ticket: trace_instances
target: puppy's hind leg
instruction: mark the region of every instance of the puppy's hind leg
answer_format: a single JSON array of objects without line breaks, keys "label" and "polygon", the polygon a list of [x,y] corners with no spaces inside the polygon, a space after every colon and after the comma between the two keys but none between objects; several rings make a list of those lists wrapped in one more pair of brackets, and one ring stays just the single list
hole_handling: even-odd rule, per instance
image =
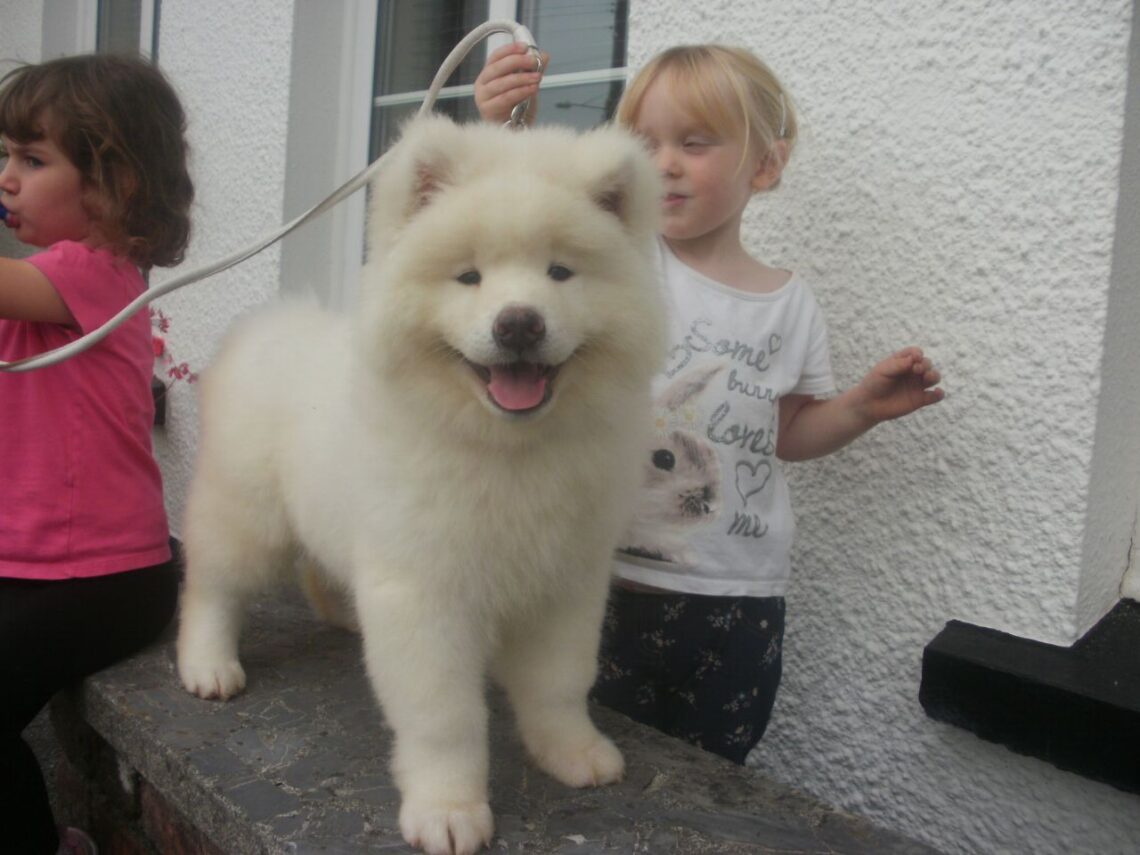
[{"label": "puppy's hind leg", "polygon": [[554,778],[572,787],[595,786],[619,781],[624,773],[624,761],[618,748],[593,725],[588,713],[587,694],[595,679],[601,622],[605,597],[604,590],[581,592],[578,597],[560,600],[555,607],[514,630],[502,648],[495,669],[495,677],[507,692],[515,712],[522,739],[535,762]]},{"label": "puppy's hind leg", "polygon": [[264,587],[272,575],[281,572],[289,544],[288,526],[281,511],[268,508],[268,501],[253,507],[230,498],[224,489],[212,486],[199,477],[193,484],[188,502],[184,537],[186,572],[177,645],[178,672],[185,689],[201,697],[227,699],[245,688],[245,673],[238,659],[238,642],[245,610],[252,596]]},{"label": "puppy's hind leg", "polygon": [[360,632],[360,627],[351,600],[350,594],[328,577],[315,560],[308,556],[302,554],[298,560],[298,574],[301,587],[313,610],[321,619],[330,624],[352,632]]}]

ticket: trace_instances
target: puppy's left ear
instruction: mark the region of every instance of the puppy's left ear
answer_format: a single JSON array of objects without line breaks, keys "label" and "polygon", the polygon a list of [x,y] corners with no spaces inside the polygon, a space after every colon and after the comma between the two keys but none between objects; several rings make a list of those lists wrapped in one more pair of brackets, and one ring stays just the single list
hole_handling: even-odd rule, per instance
[{"label": "puppy's left ear", "polygon": [[656,230],[661,189],[660,179],[654,166],[639,142],[628,132],[612,127],[595,129],[580,140],[579,150],[590,198],[597,207],[613,215],[632,233],[651,233]]}]

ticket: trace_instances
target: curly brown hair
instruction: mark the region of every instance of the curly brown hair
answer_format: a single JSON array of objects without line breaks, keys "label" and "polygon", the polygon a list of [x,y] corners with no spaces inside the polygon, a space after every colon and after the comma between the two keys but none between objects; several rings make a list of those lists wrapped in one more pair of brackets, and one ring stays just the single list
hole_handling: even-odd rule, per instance
[{"label": "curly brown hair", "polygon": [[175,92],[158,67],[138,56],[99,54],[61,58],[40,64],[20,66],[0,79],[0,133],[17,142],[26,143],[47,138],[56,144],[81,173],[85,189],[92,191],[89,212],[113,247],[143,269],[172,266],[182,262],[190,234],[190,207],[195,192],[187,168],[186,116]]}]

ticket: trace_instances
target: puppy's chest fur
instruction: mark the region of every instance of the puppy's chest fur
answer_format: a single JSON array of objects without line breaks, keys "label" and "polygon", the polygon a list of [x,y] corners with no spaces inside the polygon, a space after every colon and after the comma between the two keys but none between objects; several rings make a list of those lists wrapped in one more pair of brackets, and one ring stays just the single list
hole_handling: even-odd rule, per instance
[{"label": "puppy's chest fur", "polygon": [[[382,563],[414,561],[421,573],[439,576],[439,585],[450,587],[459,595],[485,599],[491,591],[497,608],[512,600],[526,601],[551,596],[587,575],[593,579],[624,514],[619,506],[627,492],[620,484],[635,484],[638,470],[615,454],[599,460],[597,443],[576,441],[549,443],[536,434],[536,444],[504,451],[467,444],[441,446],[419,460],[395,454],[378,459],[371,488],[375,492],[374,517],[359,528]],[[386,435],[381,441],[386,445],[396,438]]]}]

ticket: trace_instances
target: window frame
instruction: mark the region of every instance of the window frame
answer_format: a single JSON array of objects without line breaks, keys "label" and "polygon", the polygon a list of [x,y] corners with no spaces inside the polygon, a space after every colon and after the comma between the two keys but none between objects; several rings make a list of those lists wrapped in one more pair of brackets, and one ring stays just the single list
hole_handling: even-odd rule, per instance
[{"label": "window frame", "polygon": [[[43,0],[43,15],[41,55],[44,60],[61,57],[95,52],[100,49],[99,38],[99,23],[104,0]],[[138,51],[147,58],[157,55],[159,31],[158,19],[161,0],[136,0],[140,14]]]},{"label": "window frame", "polygon": [[[290,220],[368,166],[373,114],[378,107],[422,103],[427,89],[377,96],[373,94],[377,46],[376,42],[377,0],[345,0],[336,7],[344,11],[338,44],[320,43],[327,35],[314,35],[316,21],[305,19],[305,3],[294,6],[294,47],[291,73],[289,131],[285,175],[285,219]],[[351,307],[357,291],[358,272],[364,264],[366,211],[365,192],[358,192],[321,217],[286,238],[282,249],[281,292],[314,297],[334,310]],[[543,92],[586,83],[608,83],[627,78],[628,66],[545,76]],[[335,115],[325,124],[323,142],[308,138],[305,127],[317,105],[327,111],[329,105],[318,101],[317,91],[338,93]],[[515,0],[488,0],[487,20],[518,20],[522,3]],[[473,84],[444,87],[439,99],[473,97]],[[495,34],[483,41],[483,57],[511,40],[507,34]],[[339,56],[339,64],[328,62],[328,56]]]},{"label": "window frame", "polygon": [[[372,91],[377,0],[344,0],[336,5],[295,3],[283,206],[286,223],[304,212],[367,167],[371,110],[359,107],[369,103]],[[340,309],[351,305],[365,252],[366,191],[358,191],[318,218],[286,237],[282,243],[279,288],[284,294],[314,297],[329,308]],[[314,124],[312,116],[319,111],[326,122]]]},{"label": "window frame", "polygon": [[96,47],[97,25],[99,0],[44,0],[41,56],[44,61],[60,57],[93,52]]},{"label": "window frame", "polygon": [[[158,21],[161,0],[133,0],[139,11],[139,39],[136,47],[141,55],[147,59],[157,57],[159,32]],[[93,0],[96,7],[95,32],[95,50],[101,50],[103,46],[98,42],[101,36],[100,25],[106,0]],[[82,3],[90,0],[81,0]]]},{"label": "window frame", "polygon": [[[598,83],[608,83],[627,80],[628,65],[612,66],[604,68],[544,75],[541,88],[545,92],[580,85]],[[489,0],[486,21],[518,20],[526,0]],[[373,97],[373,110],[422,102],[428,93],[427,88]],[[443,87],[438,94],[438,101],[456,98],[474,97],[474,83]],[[484,41],[484,58],[502,45],[511,41],[508,34],[495,34]]]}]

